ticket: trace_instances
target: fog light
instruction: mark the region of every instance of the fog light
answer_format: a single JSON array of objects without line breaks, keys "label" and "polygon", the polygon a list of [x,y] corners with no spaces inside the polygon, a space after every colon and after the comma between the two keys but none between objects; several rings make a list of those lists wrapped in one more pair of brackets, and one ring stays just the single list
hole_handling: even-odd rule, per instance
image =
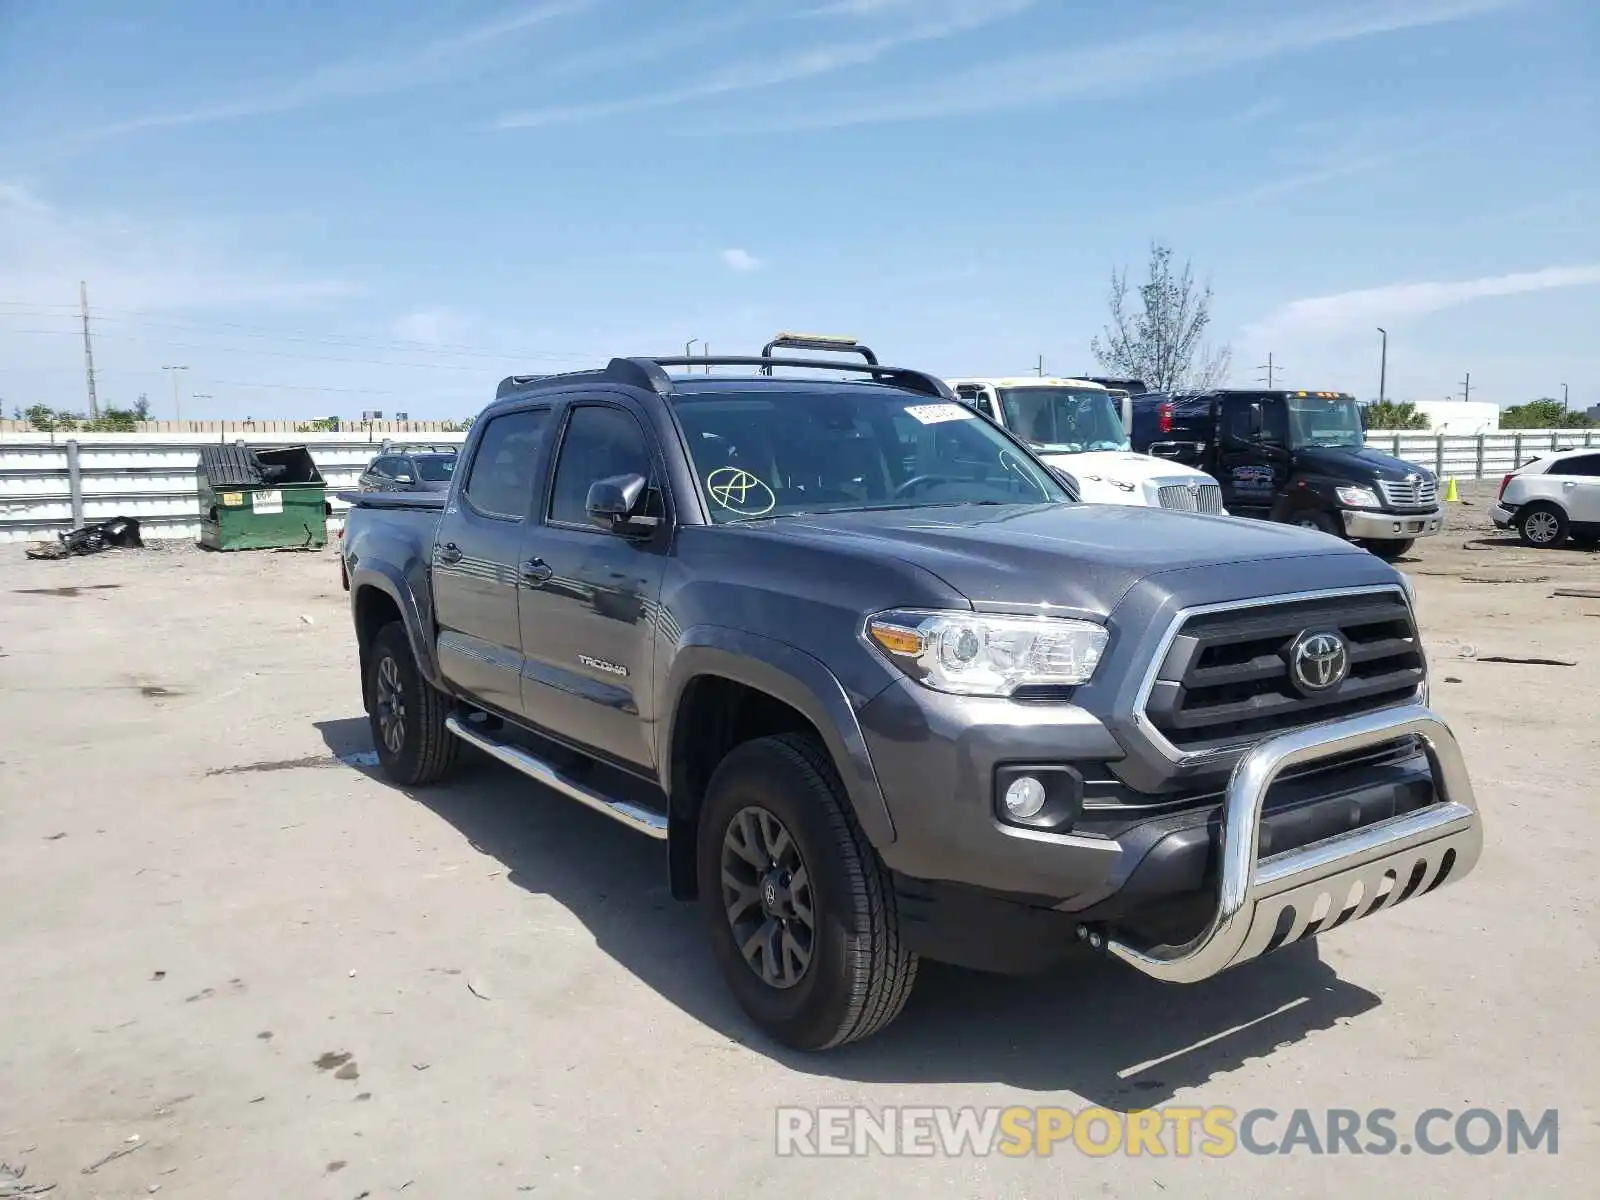
[{"label": "fog light", "polygon": [[1013,781],[1007,788],[1004,794],[1004,803],[1009,814],[1014,818],[1026,820],[1037,816],[1042,810],[1046,802],[1047,794],[1044,785],[1034,776],[1021,776]]}]

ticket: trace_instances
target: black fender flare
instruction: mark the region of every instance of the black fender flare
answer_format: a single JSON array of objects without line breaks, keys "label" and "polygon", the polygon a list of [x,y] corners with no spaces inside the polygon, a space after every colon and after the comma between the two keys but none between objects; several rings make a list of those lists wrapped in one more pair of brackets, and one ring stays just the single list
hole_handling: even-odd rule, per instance
[{"label": "black fender flare", "polygon": [[1293,514],[1307,509],[1329,514],[1336,518],[1341,509],[1332,490],[1338,486],[1346,486],[1345,482],[1316,476],[1294,475],[1287,481],[1282,493],[1276,500],[1271,511],[1271,520],[1279,522],[1288,522]]},{"label": "black fender flare", "polygon": [[766,693],[795,709],[817,728],[837,768],[862,829],[875,847],[882,848],[895,842],[895,829],[855,711],[842,684],[820,660],[789,644],[757,634],[714,626],[693,626],[679,637],[663,689],[657,753],[661,786],[671,795],[675,732],[685,692],[695,678],[708,675],[725,678]]},{"label": "black fender flare", "polygon": [[[350,574],[350,596],[352,619],[356,624],[359,637],[359,612],[363,590],[371,589],[379,591],[388,597],[398,608],[418,670],[429,684],[442,691],[450,691],[440,673],[435,645],[428,634],[432,627],[431,607],[425,607],[419,600],[399,569],[383,562],[359,564]],[[364,642],[361,646],[363,681],[366,674],[365,652],[367,648]]]}]

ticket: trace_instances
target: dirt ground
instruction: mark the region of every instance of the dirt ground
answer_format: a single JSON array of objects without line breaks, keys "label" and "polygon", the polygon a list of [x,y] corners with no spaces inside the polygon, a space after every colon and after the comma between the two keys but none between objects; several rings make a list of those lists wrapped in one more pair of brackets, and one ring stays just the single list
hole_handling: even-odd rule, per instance
[{"label": "dirt ground", "polygon": [[[878,1038],[840,1053],[808,1058],[774,1050],[751,1032],[716,978],[694,911],[668,899],[662,848],[480,759],[451,785],[407,795],[372,774],[347,609],[332,553],[213,555],[183,545],[40,563],[0,546],[0,1164],[0,1197],[53,1183],[52,1197],[318,1198],[580,1196],[1054,1196],[1594,1195],[1600,1043],[1596,846],[1600,821],[1600,554],[1523,549],[1489,529],[1482,486],[1410,560],[1434,674],[1433,701],[1459,733],[1486,817],[1487,845],[1479,870],[1461,885],[1188,990],[1159,985],[1098,959],[1044,980],[1006,980],[928,967],[903,1018]],[[1427,1108],[1559,1111],[1559,1153],[1090,1158],[1067,1147],[1052,1157],[783,1159],[774,1154],[775,1105],[1104,1105],[1119,1111],[1173,1104],[1396,1111],[1400,1127]],[[1575,666],[1495,662],[1535,656]]]}]

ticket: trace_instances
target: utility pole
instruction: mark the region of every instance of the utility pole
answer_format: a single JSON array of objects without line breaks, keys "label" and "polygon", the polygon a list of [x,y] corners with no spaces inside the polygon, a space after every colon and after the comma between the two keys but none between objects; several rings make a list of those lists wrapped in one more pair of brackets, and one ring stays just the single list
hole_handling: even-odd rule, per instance
[{"label": "utility pole", "polygon": [[87,387],[90,419],[99,418],[95,375],[93,361],[89,311],[86,286],[86,281],[80,281],[80,306],[86,364]]},{"label": "utility pole", "polygon": [[1564,415],[1568,412],[1569,394],[1568,386],[1565,382],[1561,384],[1563,395],[1562,403]]},{"label": "utility pole", "polygon": [[1379,404],[1385,403],[1386,398],[1386,370],[1387,348],[1387,331],[1381,327],[1377,327],[1382,337],[1382,343],[1380,363],[1380,389]]},{"label": "utility pole", "polygon": [[[710,357],[710,349],[709,342],[705,342],[703,345],[703,356],[709,359]],[[707,375],[711,374],[711,367],[708,363],[705,367],[705,372]]]},{"label": "utility pole", "polygon": [[1044,358],[1041,354],[1038,359],[1037,370],[1037,375],[1042,378],[1044,375]]},{"label": "utility pole", "polygon": [[186,365],[177,365],[173,366],[162,366],[164,370],[172,373],[175,413],[175,420],[181,421],[181,398],[179,388],[179,377],[178,372],[185,371],[189,369]]},{"label": "utility pole", "polygon": [[[689,338],[684,345],[685,357],[692,357],[692,346],[701,340],[698,338]],[[688,369],[692,372],[692,363]]]},{"label": "utility pole", "polygon": [[1273,354],[1269,352],[1267,363],[1257,368],[1265,373],[1266,381],[1265,385],[1268,390],[1272,390],[1276,371]]},{"label": "utility pole", "polygon": [[1462,399],[1464,403],[1470,401],[1470,372],[1467,372],[1463,383],[1463,392]]}]

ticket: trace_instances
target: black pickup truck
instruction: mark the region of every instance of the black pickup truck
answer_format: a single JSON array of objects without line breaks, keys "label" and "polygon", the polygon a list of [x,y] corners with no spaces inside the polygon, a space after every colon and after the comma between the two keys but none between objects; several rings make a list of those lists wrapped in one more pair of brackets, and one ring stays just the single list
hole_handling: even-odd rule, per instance
[{"label": "black pickup truck", "polygon": [[1150,393],[1132,398],[1131,445],[1136,452],[1167,458],[1207,472],[1219,481],[1228,513],[1292,523],[1349,539],[1390,560],[1406,555],[1417,539],[1438,534],[1445,523],[1434,473],[1366,446],[1360,407],[1349,393],[1282,390],[1219,390],[1186,394]]},{"label": "black pickup truck", "polygon": [[1426,667],[1407,582],[1389,565],[1348,545],[1293,527],[1157,509],[1079,504],[1030,450],[921,371],[771,355],[740,358],[619,358],[592,372],[507,379],[473,427],[444,495],[353,494],[343,549],[368,712],[383,772],[407,787],[442,781],[465,742],[557,792],[666,843],[662,864],[675,897],[701,903],[714,956],[743,1009],[768,1035],[794,1048],[828,1049],[879,1031],[903,1008],[922,957],[1003,973],[1046,969],[1073,952],[1102,951],[1158,979],[1185,984],[1433,890],[1471,872],[1481,848],[1481,822],[1455,739],[1427,704]]}]

